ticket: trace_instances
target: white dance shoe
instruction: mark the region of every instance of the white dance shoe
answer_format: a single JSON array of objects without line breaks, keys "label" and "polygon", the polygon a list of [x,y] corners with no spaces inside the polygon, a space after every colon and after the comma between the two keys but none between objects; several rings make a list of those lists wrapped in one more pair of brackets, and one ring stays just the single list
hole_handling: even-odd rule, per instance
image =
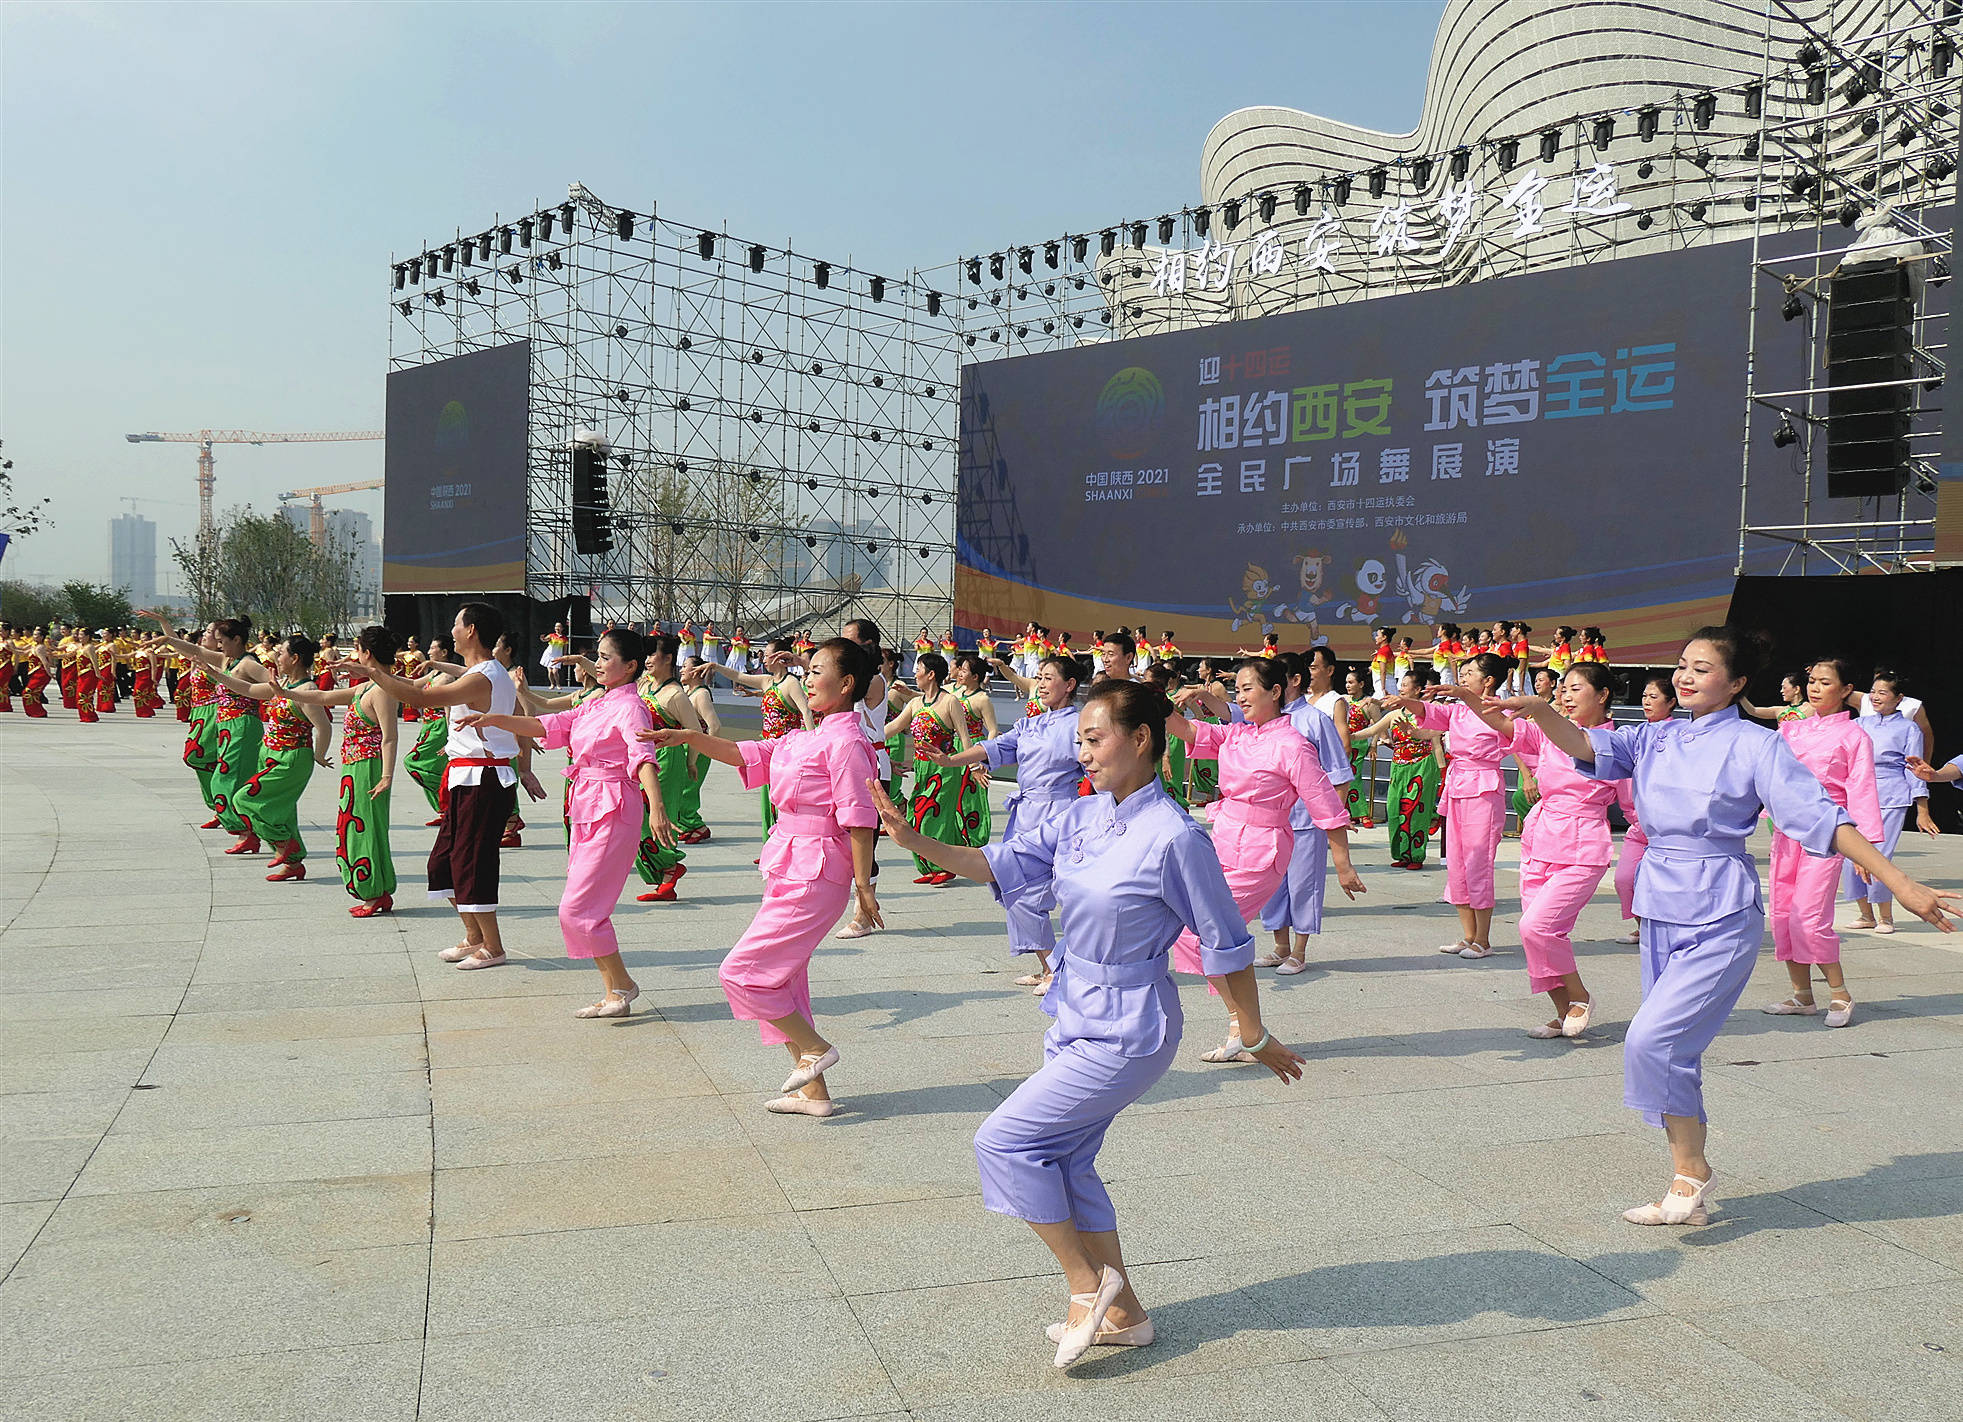
[{"label": "white dance shoe", "polygon": [[765,1110],[775,1114],[792,1114],[823,1118],[833,1115],[837,1109],[836,1103],[828,1099],[812,1099],[793,1093],[765,1102]]},{"label": "white dance shoe", "polygon": [[[1152,1322],[1149,1318],[1139,1323],[1125,1328],[1105,1328],[1100,1330],[1093,1340],[1093,1346],[1141,1347],[1151,1345],[1155,1340],[1155,1330]],[[1067,1323],[1059,1322],[1047,1326],[1046,1335],[1051,1342],[1060,1344],[1068,1327]]]},{"label": "white dance shoe", "polygon": [[1761,1010],[1768,1015],[1816,1015],[1819,1010],[1816,1004],[1810,1000],[1802,1000],[1795,995],[1766,1006]]},{"label": "white dance shoe", "polygon": [[1578,1038],[1586,1031],[1592,1020],[1592,1000],[1583,1002],[1571,1003],[1561,1022],[1561,1033],[1565,1038]]},{"label": "white dance shoe", "polygon": [[796,1068],[785,1081],[780,1089],[786,1096],[795,1093],[823,1074],[840,1060],[839,1053],[835,1046],[830,1046],[821,1054],[801,1054]]},{"label": "white dance shoe", "polygon": [[1829,1028],[1838,1028],[1848,1026],[1853,1016],[1854,1004],[1851,998],[1835,998],[1830,1000],[1829,1008],[1824,1019],[1824,1025]]},{"label": "white dance shoe", "polygon": [[1625,1211],[1623,1217],[1626,1221],[1643,1226],[1670,1225],[1702,1226],[1708,1223],[1707,1196],[1715,1177],[1714,1172],[1712,1177],[1702,1181],[1680,1174],[1675,1175],[1673,1181],[1680,1181],[1696,1186],[1694,1193],[1689,1195],[1666,1193],[1661,1202],[1646,1204]]},{"label": "white dance shoe", "polygon": [[1116,1269],[1106,1265],[1101,1270],[1099,1288],[1091,1294],[1071,1294],[1071,1304],[1085,1306],[1085,1314],[1075,1325],[1066,1325],[1059,1340],[1053,1366],[1058,1369],[1068,1368],[1083,1357],[1092,1345],[1112,1302],[1125,1286],[1125,1277]]},{"label": "white dance shoe", "polygon": [[636,986],[625,990],[610,990],[600,1001],[575,1010],[574,1017],[582,1019],[624,1018],[630,1015],[632,1002],[641,994]]}]

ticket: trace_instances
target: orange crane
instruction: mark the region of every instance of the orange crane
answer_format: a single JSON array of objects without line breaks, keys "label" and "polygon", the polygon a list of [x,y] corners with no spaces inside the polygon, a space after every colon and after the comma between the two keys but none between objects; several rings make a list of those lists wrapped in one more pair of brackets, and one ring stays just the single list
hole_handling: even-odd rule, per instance
[{"label": "orange crane", "polygon": [[198,444],[197,475],[199,494],[199,546],[208,549],[215,536],[213,505],[215,478],[212,446],[218,443],[259,445],[282,443],[336,442],[380,440],[385,437],[382,431],[306,433],[270,433],[240,430],[205,430],[189,433],[166,433],[150,432],[125,435],[126,441],[133,443],[156,442],[192,443]]},{"label": "orange crane", "polygon": [[372,480],[292,490],[278,496],[282,505],[296,499],[311,498],[309,535],[312,542],[318,549],[326,546],[326,529],[325,512],[322,501],[323,496],[347,492],[379,489],[384,487],[385,480]]}]

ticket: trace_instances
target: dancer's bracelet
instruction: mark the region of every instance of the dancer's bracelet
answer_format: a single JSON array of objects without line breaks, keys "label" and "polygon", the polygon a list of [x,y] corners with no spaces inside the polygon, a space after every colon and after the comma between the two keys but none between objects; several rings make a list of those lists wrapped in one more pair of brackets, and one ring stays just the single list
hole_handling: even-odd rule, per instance
[{"label": "dancer's bracelet", "polygon": [[1244,1049],[1251,1054],[1257,1055],[1272,1043],[1272,1033],[1264,1031],[1263,1037],[1256,1043],[1244,1045]]}]

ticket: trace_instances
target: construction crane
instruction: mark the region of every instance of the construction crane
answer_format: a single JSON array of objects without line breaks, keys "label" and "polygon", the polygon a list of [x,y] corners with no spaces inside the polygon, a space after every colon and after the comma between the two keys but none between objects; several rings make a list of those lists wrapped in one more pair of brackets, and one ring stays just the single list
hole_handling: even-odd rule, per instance
[{"label": "construction crane", "polygon": [[325,512],[322,501],[323,496],[348,492],[381,489],[386,482],[381,479],[307,488],[286,492],[279,495],[279,500],[282,505],[296,499],[311,498],[309,535],[312,542],[318,549],[326,546],[326,527]]},{"label": "construction crane", "polygon": [[191,433],[166,433],[150,432],[125,435],[126,441],[133,443],[158,442],[193,443],[198,445],[197,476],[199,495],[199,544],[207,548],[215,535],[213,504],[215,482],[213,445],[220,443],[260,445],[282,443],[340,442],[380,440],[385,437],[382,431],[325,432],[321,433],[273,433],[239,430],[218,430],[206,429]]}]

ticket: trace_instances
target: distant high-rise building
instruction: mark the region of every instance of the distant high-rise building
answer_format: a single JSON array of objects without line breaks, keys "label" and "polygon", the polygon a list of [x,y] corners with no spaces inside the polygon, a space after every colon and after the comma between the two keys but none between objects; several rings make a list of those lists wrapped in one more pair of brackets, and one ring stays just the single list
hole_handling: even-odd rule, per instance
[{"label": "distant high-rise building", "polygon": [[110,586],[124,590],[137,607],[148,607],[156,601],[156,523],[130,512],[110,520]]},{"label": "distant high-rise building", "polygon": [[326,512],[328,546],[352,551],[354,558],[355,583],[358,590],[356,609],[360,616],[378,616],[380,612],[380,597],[382,554],[381,547],[374,535],[373,520],[365,511],[339,509]]}]

